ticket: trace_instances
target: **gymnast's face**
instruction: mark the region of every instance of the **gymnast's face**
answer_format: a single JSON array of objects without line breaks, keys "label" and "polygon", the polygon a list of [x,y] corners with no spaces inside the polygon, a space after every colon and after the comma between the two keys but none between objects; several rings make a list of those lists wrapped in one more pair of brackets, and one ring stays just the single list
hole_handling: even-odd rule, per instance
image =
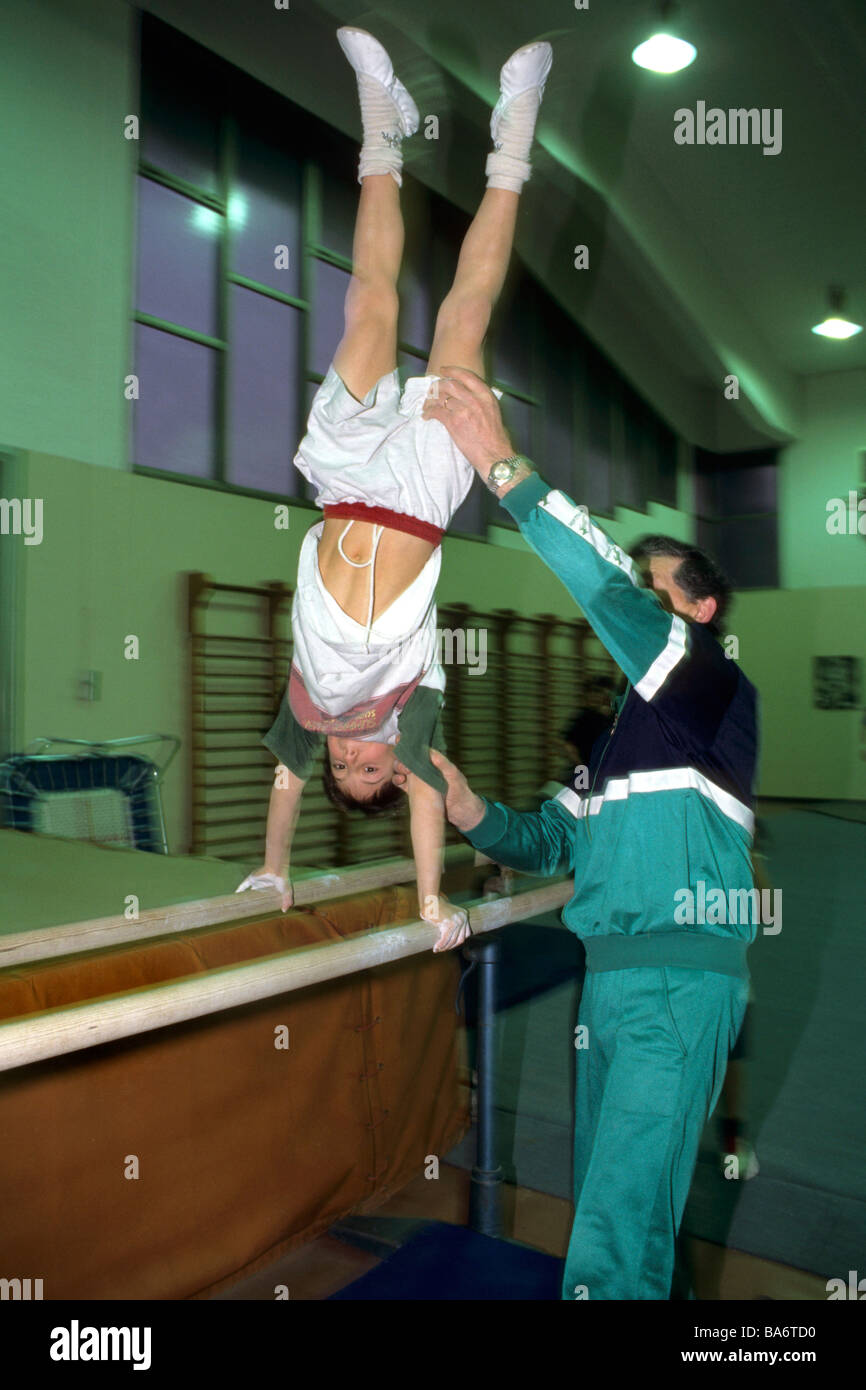
[{"label": "gymnast's face", "polygon": [[384,743],[330,736],[327,738],[330,767],[335,780],[345,792],[356,800],[368,800],[390,781],[394,772],[395,752],[393,747]]}]

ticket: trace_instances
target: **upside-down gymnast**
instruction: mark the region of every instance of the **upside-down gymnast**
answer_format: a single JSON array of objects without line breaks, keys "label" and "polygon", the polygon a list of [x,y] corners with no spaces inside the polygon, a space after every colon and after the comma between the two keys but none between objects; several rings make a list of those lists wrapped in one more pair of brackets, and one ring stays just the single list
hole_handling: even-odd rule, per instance
[{"label": "upside-down gymnast", "polygon": [[[327,740],[324,781],[329,798],[344,809],[382,815],[407,793],[421,917],[441,927],[434,951],[455,948],[469,936],[468,915],[439,894],[444,836],[444,779],[430,761],[430,748],[444,749],[440,719],[445,679],[436,648],[435,588],[440,568],[440,539],[471,486],[474,471],[439,422],[422,418],[422,406],[444,362],[456,362],[483,375],[482,346],[509,263],[520,192],[530,173],[529,150],[553,52],[544,41],[521,48],[503,65],[491,126],[494,148],[486,163],[487,189],[462,245],[453,286],[439,309],[426,376],[410,378],[401,393],[397,368],[398,281],[404,236],[400,202],[402,141],[419,127],[418,111],[381,44],[365,31],[343,27],[336,36],[357,76],[363,130],[358,179],[361,189],[354,233],[353,272],[345,300],[345,330],[332,364],[312,403],[307,430],[293,462],[318,489],[316,501],[325,514],[302,541],[292,613],[293,657],[287,689],[275,722],[263,742],[280,759],[269,805],[264,864],[237,889],[278,887],[284,912],[291,906],[290,851],[304,785],[324,736]],[[401,762],[409,771],[405,781],[393,782],[397,740]]]}]

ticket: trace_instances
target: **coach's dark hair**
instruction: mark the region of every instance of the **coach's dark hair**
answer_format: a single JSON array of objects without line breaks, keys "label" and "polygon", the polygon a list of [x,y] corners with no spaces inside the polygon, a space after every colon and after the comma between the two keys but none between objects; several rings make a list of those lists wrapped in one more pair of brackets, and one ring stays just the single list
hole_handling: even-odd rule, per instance
[{"label": "coach's dark hair", "polygon": [[326,752],[322,776],[322,784],[328,800],[346,814],[359,812],[368,817],[392,816],[398,813],[406,799],[406,794],[392,781],[385,782],[368,800],[356,799],[347,793],[335,778]]},{"label": "coach's dark hair", "polygon": [[673,574],[674,581],[684,592],[691,602],[696,602],[707,597],[713,597],[717,603],[716,613],[706,625],[710,631],[717,635],[721,632],[721,623],[729,608],[733,594],[731,583],[713,559],[697,547],[665,535],[654,534],[642,537],[630,551],[631,558],[638,562],[653,556],[678,558],[682,561]]}]

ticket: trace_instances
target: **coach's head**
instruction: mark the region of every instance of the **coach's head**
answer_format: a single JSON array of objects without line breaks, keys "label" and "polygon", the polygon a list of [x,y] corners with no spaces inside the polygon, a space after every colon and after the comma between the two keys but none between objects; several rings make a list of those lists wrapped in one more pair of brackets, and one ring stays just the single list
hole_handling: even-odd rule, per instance
[{"label": "coach's head", "polygon": [[732,586],[712,558],[696,547],[665,535],[648,535],[636,543],[630,553],[642,574],[647,587],[653,588],[665,609],[690,621],[706,625],[711,632],[718,636],[732,597]]}]

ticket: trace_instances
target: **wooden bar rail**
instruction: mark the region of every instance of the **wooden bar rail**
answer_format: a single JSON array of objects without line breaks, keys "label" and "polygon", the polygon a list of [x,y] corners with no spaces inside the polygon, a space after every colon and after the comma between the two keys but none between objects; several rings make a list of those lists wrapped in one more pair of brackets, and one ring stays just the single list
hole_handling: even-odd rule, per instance
[{"label": "wooden bar rail", "polygon": [[[231,921],[273,914],[280,911],[280,894],[274,889],[252,890],[145,910],[133,921],[121,915],[70,923],[18,933],[0,935],[0,969],[30,961],[94,950]],[[407,882],[414,878],[415,868],[412,859],[396,858],[293,880],[294,904],[298,907],[325,900]],[[465,843],[445,849],[445,869],[469,863],[482,864],[491,862]]]},{"label": "wooden bar rail", "polygon": [[[0,1024],[0,1071],[5,1071],[271,997],[431,950],[439,935],[436,927],[420,921],[401,926],[372,930],[343,941],[297,948],[249,963],[67,1007],[58,1008]],[[468,913],[473,934],[477,935],[564,906],[574,892],[571,878],[472,907]]]}]

